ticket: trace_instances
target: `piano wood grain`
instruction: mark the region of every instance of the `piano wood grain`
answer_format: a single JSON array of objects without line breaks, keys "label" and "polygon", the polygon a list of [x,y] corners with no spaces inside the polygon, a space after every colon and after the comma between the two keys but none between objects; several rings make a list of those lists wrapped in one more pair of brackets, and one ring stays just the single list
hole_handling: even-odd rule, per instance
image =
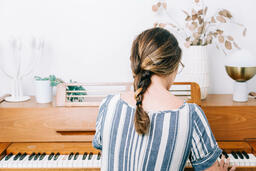
[{"label": "piano wood grain", "polygon": [[214,135],[217,141],[243,141],[248,138],[256,138],[256,99],[249,99],[249,101],[244,103],[232,102],[232,95],[226,94],[209,94],[206,100],[202,100],[202,106],[201,106],[204,111],[206,115]]},{"label": "piano wood grain", "polygon": [[253,153],[256,155],[256,141],[248,141],[248,143],[252,148]]},{"label": "piano wood grain", "polygon": [[84,136],[79,134],[62,134],[57,131],[66,130],[72,130],[95,131],[96,120],[98,112],[98,107],[56,107],[46,106],[48,107],[37,108],[31,107],[33,108],[0,108],[0,142],[40,142],[73,141],[92,141],[93,135]]}]

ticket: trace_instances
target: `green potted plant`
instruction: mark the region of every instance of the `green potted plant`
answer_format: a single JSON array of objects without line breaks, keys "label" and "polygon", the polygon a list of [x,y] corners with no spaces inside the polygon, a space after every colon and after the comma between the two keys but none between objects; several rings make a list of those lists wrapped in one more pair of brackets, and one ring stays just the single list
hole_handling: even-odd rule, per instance
[{"label": "green potted plant", "polygon": [[64,81],[58,78],[57,79],[55,75],[49,75],[49,77],[44,77],[36,76],[34,77],[35,83],[35,95],[37,103],[50,103],[52,100],[52,88],[58,84]]},{"label": "green potted plant", "polygon": [[[53,87],[56,87],[58,84],[63,83],[64,83],[64,81],[54,75],[49,75],[49,77],[44,77],[36,76],[34,77],[35,81],[36,92],[35,96],[38,103],[49,103],[52,101],[53,91]],[[84,90],[86,89],[82,86],[67,86],[66,90],[69,91]],[[82,101],[85,99],[81,97],[72,97],[68,99],[66,99],[72,102],[75,101]],[[86,95],[86,92],[68,92],[67,95]],[[76,83],[76,81],[74,81],[70,80],[70,83]]]}]

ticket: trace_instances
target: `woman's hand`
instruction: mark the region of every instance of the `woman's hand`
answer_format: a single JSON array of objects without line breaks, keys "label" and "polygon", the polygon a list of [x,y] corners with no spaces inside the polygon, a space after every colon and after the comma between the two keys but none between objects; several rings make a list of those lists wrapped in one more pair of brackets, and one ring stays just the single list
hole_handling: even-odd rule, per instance
[{"label": "woman's hand", "polygon": [[[225,157],[226,156],[222,155],[221,160],[219,163],[219,171],[228,171],[228,169],[230,162],[230,158],[226,159],[226,163],[225,161]],[[235,171],[236,167],[236,165],[234,166],[229,170],[231,171]]]},{"label": "woman's hand", "polygon": [[[230,158],[226,159],[226,163],[225,161],[225,157],[223,154],[219,163],[217,160],[211,167],[205,170],[206,171],[228,171],[228,169],[230,162]],[[236,165],[232,167],[229,171],[235,171],[236,167]]]}]

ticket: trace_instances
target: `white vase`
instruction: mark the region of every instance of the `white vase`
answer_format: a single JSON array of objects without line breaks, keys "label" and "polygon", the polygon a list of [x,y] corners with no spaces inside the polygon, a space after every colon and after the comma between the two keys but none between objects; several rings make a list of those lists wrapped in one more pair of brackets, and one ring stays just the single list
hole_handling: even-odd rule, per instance
[{"label": "white vase", "polygon": [[35,80],[35,93],[36,93],[35,95],[37,103],[50,103],[52,100],[52,88],[50,84],[50,81],[48,80]]},{"label": "white vase", "polygon": [[201,99],[205,99],[206,98],[208,94],[209,84],[210,80],[209,79],[209,68],[207,50],[207,46],[191,46],[191,47],[183,49],[183,53],[182,60],[185,66],[181,74],[177,76],[176,82],[177,80],[182,81],[195,82],[199,84],[201,92]]}]

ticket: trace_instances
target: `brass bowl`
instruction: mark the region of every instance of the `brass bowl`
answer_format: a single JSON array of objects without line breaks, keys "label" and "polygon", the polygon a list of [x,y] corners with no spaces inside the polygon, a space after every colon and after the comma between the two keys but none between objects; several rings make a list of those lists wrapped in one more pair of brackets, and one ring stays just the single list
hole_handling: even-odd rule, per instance
[{"label": "brass bowl", "polygon": [[234,80],[238,82],[244,82],[250,80],[256,73],[256,67],[237,67],[229,66],[225,66],[226,71],[230,77]]}]

